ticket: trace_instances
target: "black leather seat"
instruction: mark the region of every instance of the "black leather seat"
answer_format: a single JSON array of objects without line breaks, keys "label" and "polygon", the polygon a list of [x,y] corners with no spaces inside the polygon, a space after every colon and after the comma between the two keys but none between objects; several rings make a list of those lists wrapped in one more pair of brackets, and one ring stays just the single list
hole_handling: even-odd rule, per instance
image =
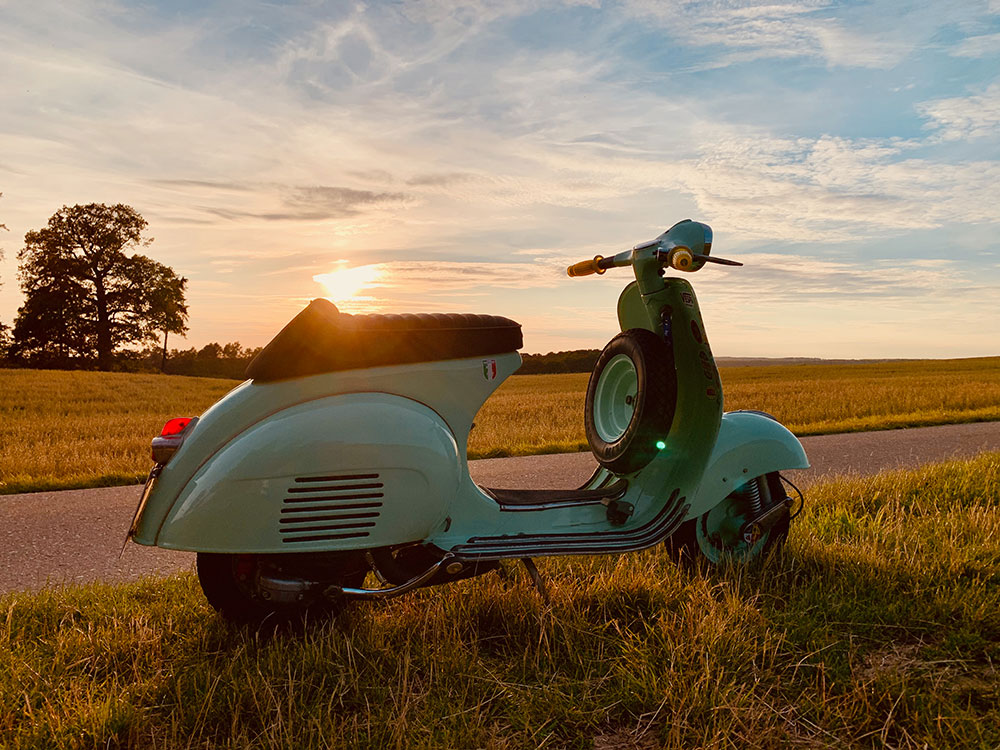
[{"label": "black leather seat", "polygon": [[333,303],[325,299],[316,299],[283,328],[250,363],[245,375],[257,381],[266,382],[344,370],[490,355],[515,351],[523,346],[521,327],[515,321],[499,316],[468,314],[416,314],[354,315],[340,313]]}]

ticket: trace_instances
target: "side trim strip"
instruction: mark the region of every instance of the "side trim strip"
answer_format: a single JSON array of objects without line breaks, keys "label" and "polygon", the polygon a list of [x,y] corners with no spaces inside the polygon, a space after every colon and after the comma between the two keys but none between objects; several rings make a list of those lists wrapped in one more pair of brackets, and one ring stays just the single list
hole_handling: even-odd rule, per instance
[{"label": "side trim strip", "polygon": [[684,502],[687,498],[679,495],[679,489],[675,489],[656,516],[643,526],[632,530],[486,537],[472,537],[467,543],[455,546],[451,551],[459,560],[486,560],[519,557],[610,553],[632,551],[648,548],[666,539],[681,524],[690,505]]}]

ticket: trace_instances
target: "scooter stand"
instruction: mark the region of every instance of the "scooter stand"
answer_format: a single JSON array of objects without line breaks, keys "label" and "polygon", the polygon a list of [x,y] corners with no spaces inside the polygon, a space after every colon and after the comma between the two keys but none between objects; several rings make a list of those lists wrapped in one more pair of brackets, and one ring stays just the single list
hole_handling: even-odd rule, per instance
[{"label": "scooter stand", "polygon": [[546,604],[550,604],[550,598],[543,580],[533,560],[526,557],[520,559],[528,573],[528,574],[543,600]]}]

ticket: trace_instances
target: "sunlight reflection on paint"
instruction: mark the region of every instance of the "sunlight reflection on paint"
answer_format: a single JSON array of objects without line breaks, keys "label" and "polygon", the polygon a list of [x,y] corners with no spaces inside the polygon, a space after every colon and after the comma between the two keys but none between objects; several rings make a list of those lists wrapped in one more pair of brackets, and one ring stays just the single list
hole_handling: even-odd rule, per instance
[{"label": "sunlight reflection on paint", "polygon": [[353,307],[357,307],[359,303],[373,303],[377,300],[370,296],[359,296],[360,291],[375,286],[379,286],[386,276],[386,268],[380,264],[373,264],[349,268],[342,266],[330,272],[313,276],[313,280],[321,284],[326,292],[326,296],[334,302],[344,304]]}]

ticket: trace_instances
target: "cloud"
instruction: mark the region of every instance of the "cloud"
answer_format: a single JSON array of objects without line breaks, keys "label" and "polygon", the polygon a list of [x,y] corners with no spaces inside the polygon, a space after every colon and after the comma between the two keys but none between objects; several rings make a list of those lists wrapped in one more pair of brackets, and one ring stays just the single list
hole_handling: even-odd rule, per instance
[{"label": "cloud", "polygon": [[212,191],[220,190],[225,191],[246,192],[254,189],[246,184],[208,180],[186,179],[156,179],[148,181],[154,185],[175,188],[186,190],[193,189],[202,189]]},{"label": "cloud", "polygon": [[319,218],[339,218],[356,215],[361,209],[406,201],[410,198],[405,193],[380,193],[349,188],[318,185],[292,188],[285,199],[286,205],[297,210],[301,215]]},{"label": "cloud", "polygon": [[[625,0],[625,6],[631,13],[669,29],[685,29],[681,38],[686,46],[717,49],[723,51],[701,68],[725,67],[756,60],[806,58],[822,59],[831,67],[890,69],[897,65],[918,44],[926,32],[915,28],[914,23],[905,24],[906,31],[898,29],[899,9],[894,6],[890,15],[885,3],[875,3],[883,7],[866,12],[858,8],[846,9],[826,0],[774,1],[721,0],[710,3],[661,2],[657,0]],[[916,18],[919,13],[903,13]]]},{"label": "cloud", "polygon": [[680,165],[677,172],[704,212],[722,229],[735,231],[745,238],[791,241],[832,242],[856,241],[918,228],[933,228],[952,222],[999,222],[995,207],[1000,203],[1000,162],[952,163],[906,156],[919,144],[902,140],[864,140],[824,136],[816,139],[736,138],[714,144],[702,158]]},{"label": "cloud", "polygon": [[381,193],[344,187],[324,186],[284,187],[282,202],[286,210],[252,210],[206,206],[200,206],[202,211],[228,220],[234,220],[251,218],[267,221],[322,221],[355,217],[368,210],[406,202],[411,198],[404,193],[386,192]]},{"label": "cloud", "polygon": [[407,185],[418,187],[447,187],[477,179],[475,175],[469,173],[455,172],[448,173],[436,173],[417,175],[406,180]]},{"label": "cloud", "polygon": [[979,279],[975,269],[959,261],[944,258],[930,259],[896,259],[836,260],[771,253],[741,253],[738,258],[745,266],[724,276],[715,275],[702,279],[704,288],[722,291],[730,302],[737,301],[766,303],[782,300],[799,304],[817,300],[863,301],[867,300],[882,303],[904,300],[932,300],[938,298],[941,288],[947,288],[953,297],[967,298],[1000,293],[1000,283]]},{"label": "cloud", "polygon": [[971,36],[964,39],[948,51],[954,57],[980,58],[997,56],[1000,51],[1000,33],[994,33]]},{"label": "cloud", "polygon": [[918,105],[917,109],[922,115],[930,120],[927,127],[935,131],[937,137],[946,141],[997,138],[1000,133],[1000,83],[992,83],[980,94],[974,94],[967,96],[938,99]]}]

